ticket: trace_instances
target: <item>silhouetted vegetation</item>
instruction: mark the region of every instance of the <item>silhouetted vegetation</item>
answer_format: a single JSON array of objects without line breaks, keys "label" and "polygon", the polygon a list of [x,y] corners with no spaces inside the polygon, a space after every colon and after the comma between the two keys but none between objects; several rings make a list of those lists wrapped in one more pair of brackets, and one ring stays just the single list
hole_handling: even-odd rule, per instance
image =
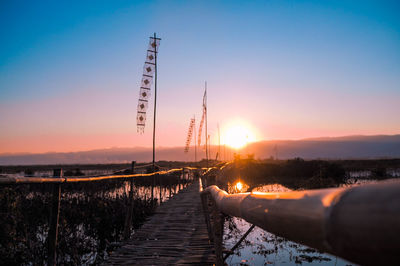
[{"label": "silhouetted vegetation", "polygon": [[[64,172],[64,176],[67,171],[75,172],[78,168],[81,172],[91,170],[103,171],[118,171],[127,169],[131,169],[131,163],[124,163],[120,164],[81,164],[59,165],[0,165],[0,172],[11,174],[23,172],[28,169],[31,171],[36,172],[51,171],[54,169],[58,169],[62,168]],[[168,168],[178,168],[190,166],[195,165],[191,162],[167,161],[158,161],[157,164],[158,166]],[[203,160],[197,163],[199,166],[204,167],[206,163],[205,160]],[[149,163],[137,163],[136,166],[139,167]]]},{"label": "silhouetted vegetation", "polygon": [[227,190],[228,183],[234,183],[240,179],[250,187],[249,190],[259,186],[276,183],[281,184],[291,189],[313,189],[340,186],[339,185],[347,182],[351,171],[365,171],[369,173],[367,178],[380,180],[397,176],[389,174],[388,169],[395,171],[399,171],[400,167],[400,160],[396,159],[388,160],[307,160],[296,158],[289,160],[265,160],[261,161],[255,160],[251,156],[246,159],[241,159],[239,155],[235,155],[235,160],[230,166],[223,169],[216,179],[217,185]]},{"label": "silhouetted vegetation", "polygon": [[400,167],[400,159],[372,159],[366,160],[368,159],[360,160],[362,159],[358,160],[333,160],[332,162],[338,163],[343,166],[343,168],[347,171],[371,170],[377,168],[386,168],[399,169]]},{"label": "silhouetted vegetation", "polygon": [[307,161],[299,158],[278,163],[274,162],[270,163],[261,162],[250,159],[236,160],[231,166],[224,169],[218,177],[218,185],[225,188],[229,182],[231,183],[235,182],[239,179],[250,186],[250,190],[255,187],[268,184],[279,183],[291,189],[308,188],[319,188],[336,186],[344,182],[346,178],[346,173],[344,169],[340,164],[333,162],[318,160]]},{"label": "silhouetted vegetation", "polygon": [[28,177],[31,176],[35,175],[34,174],[34,171],[32,169],[28,168],[24,170],[24,175]]},{"label": "silhouetted vegetation", "polygon": [[379,180],[385,179],[387,177],[387,173],[386,168],[382,167],[379,167],[372,169],[371,173],[373,177]]},{"label": "silhouetted vegetation", "polygon": [[[59,239],[57,249],[58,259],[57,264],[64,265],[98,264],[105,260],[123,238],[124,223],[129,199],[130,181],[114,179],[95,182],[62,184],[62,190],[59,226]],[[48,184],[0,185],[0,255],[2,259],[0,264],[9,265],[23,265],[27,264],[40,265],[46,264],[47,254],[47,237],[49,226],[52,187]],[[157,199],[151,200],[150,193],[152,185],[160,186],[166,191],[171,188],[175,191],[178,184],[186,185],[189,181],[180,179],[180,172],[168,175],[149,177],[141,177],[133,179],[135,187],[134,194],[132,228],[139,228],[148,216],[152,214],[157,204]],[[80,170],[76,169],[67,174],[80,175]]]},{"label": "silhouetted vegetation", "polygon": [[64,175],[69,177],[70,176],[82,176],[85,174],[78,168],[76,168],[75,171],[71,170],[68,170],[64,172]]}]

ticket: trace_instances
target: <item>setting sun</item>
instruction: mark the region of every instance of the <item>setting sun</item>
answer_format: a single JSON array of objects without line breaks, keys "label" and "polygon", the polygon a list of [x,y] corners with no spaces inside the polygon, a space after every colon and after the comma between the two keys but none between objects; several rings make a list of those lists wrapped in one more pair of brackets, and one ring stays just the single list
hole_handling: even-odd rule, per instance
[{"label": "setting sun", "polygon": [[241,124],[236,124],[231,126],[224,132],[223,139],[224,144],[236,149],[239,149],[245,146],[250,142],[256,141],[254,135],[251,130],[247,127]]}]

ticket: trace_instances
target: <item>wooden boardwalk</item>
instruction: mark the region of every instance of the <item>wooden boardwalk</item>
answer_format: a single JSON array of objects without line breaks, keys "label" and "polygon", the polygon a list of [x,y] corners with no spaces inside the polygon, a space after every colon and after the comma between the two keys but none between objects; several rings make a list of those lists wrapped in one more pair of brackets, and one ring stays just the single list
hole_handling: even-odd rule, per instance
[{"label": "wooden boardwalk", "polygon": [[187,264],[204,265],[211,265],[215,264],[214,246],[209,242],[205,219],[203,214],[199,192],[199,183],[195,181],[194,183],[174,196],[169,200],[158,207],[155,213],[140,229],[136,231],[132,238],[124,243],[121,248],[116,250],[104,264],[108,265],[175,265]]}]

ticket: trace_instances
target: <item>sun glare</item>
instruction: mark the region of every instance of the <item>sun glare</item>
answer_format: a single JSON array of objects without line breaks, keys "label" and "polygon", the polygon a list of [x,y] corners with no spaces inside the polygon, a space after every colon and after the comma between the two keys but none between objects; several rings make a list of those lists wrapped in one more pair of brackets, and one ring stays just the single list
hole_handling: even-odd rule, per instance
[{"label": "sun glare", "polygon": [[248,128],[243,125],[234,125],[228,128],[225,132],[223,139],[224,144],[225,144],[233,148],[238,149],[242,148],[248,144],[250,142],[254,141],[254,135]]}]

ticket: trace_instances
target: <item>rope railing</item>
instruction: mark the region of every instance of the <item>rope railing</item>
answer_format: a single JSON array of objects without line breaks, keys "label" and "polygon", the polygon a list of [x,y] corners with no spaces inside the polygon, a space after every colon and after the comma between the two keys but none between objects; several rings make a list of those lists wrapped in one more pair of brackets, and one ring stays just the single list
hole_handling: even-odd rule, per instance
[{"label": "rope railing", "polygon": [[[53,177],[32,177],[6,176],[0,177],[0,184],[5,186],[9,185],[26,184],[52,184],[52,194],[48,240],[48,254],[47,265],[56,265],[56,250],[58,234],[58,228],[60,208],[61,192],[61,188],[63,184],[71,183],[99,181],[125,179],[130,180],[129,200],[125,220],[124,232],[123,234],[125,239],[129,238],[131,234],[131,228],[133,212],[134,179],[138,177],[153,177],[166,175],[182,172],[180,179],[185,179],[185,172],[198,170],[200,168],[186,167],[175,169],[163,170],[151,173],[141,174],[117,174],[101,176],[83,177],[63,177],[61,169],[54,169]],[[143,165],[139,167],[135,167],[135,162],[132,162],[132,169],[127,169],[133,172],[137,168],[142,168],[150,165]],[[153,199],[155,182],[153,178],[153,183],[151,193],[151,198]],[[183,187],[183,183],[179,180],[179,184]],[[160,200],[161,198],[161,188],[160,190]],[[171,194],[171,187],[170,189],[170,196]]]},{"label": "rope railing", "polygon": [[[257,192],[251,193],[229,194],[215,186],[209,186],[200,192],[210,240],[214,242],[217,260],[217,265],[223,265],[227,256],[223,257],[222,241],[224,217],[226,215],[242,218],[248,222],[270,232],[294,241],[363,265],[377,265],[381,264],[394,265],[400,261],[400,244],[399,240],[400,232],[400,181],[392,180],[383,183],[371,184],[347,188],[337,188],[275,193],[263,193]],[[207,178],[203,175],[204,184]]]},{"label": "rope railing", "polygon": [[[62,183],[87,182],[104,180],[117,179],[125,179],[137,177],[142,177],[159,175],[163,175],[172,173],[182,171],[183,167],[179,169],[164,170],[160,171],[146,174],[140,174],[118,175],[95,176],[93,177],[49,177],[45,178],[41,177],[0,177],[0,184],[14,184],[16,183],[21,184],[44,183],[53,183],[51,184],[57,183],[61,184]],[[198,169],[196,168],[191,168],[185,167],[185,169]]]}]

